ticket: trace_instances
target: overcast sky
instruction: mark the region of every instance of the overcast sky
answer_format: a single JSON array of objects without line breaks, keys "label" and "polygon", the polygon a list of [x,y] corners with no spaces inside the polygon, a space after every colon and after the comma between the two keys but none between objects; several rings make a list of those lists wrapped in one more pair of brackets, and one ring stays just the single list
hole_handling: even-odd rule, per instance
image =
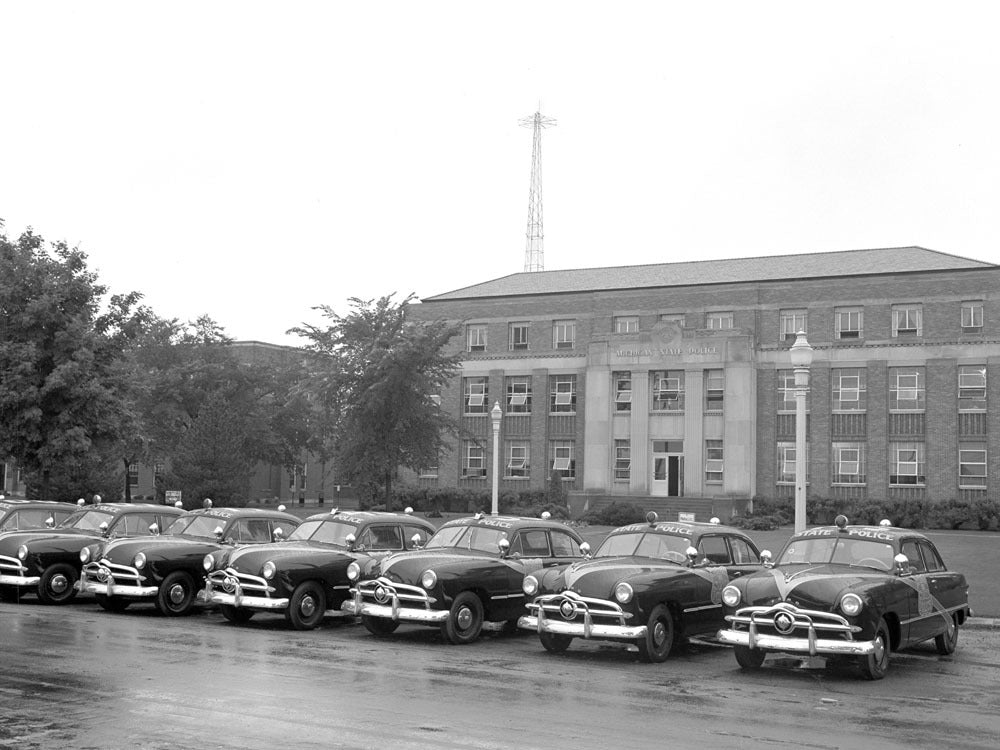
[{"label": "overcast sky", "polygon": [[235,338],[294,344],[286,329],[320,317],[310,308],[324,303],[347,313],[349,297],[430,296],[523,270],[531,162],[531,131],[517,124],[538,109],[559,123],[543,134],[545,270],[913,245],[1000,264],[1000,53],[997,3],[885,2],[307,2],[31,3],[0,0],[0,213],[12,238],[29,225],[46,238],[80,246],[111,291],[139,290],[159,315],[189,320],[207,312]]}]

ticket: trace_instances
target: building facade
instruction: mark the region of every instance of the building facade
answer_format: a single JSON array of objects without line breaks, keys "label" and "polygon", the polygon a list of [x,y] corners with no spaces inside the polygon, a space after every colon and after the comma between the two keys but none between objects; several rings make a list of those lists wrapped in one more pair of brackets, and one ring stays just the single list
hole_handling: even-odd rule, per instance
[{"label": "building facade", "polygon": [[795,473],[795,393],[788,348],[802,330],[814,351],[808,397],[806,464],[809,496],[852,499],[1000,497],[1000,266],[914,247],[639,266],[521,273],[425,299],[412,309],[415,317],[464,322],[462,373],[441,397],[441,407],[461,417],[465,435],[416,481],[425,486],[490,488],[492,473],[492,406],[500,405],[499,466],[500,490],[543,489],[553,471],[560,473],[579,509],[624,499],[671,511],[725,516],[744,511],[754,497],[793,497]]}]

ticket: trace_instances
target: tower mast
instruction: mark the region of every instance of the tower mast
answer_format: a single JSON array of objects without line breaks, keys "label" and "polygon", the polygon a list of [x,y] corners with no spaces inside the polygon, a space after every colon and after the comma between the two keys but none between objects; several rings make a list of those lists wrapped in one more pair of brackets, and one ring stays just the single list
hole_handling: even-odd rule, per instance
[{"label": "tower mast", "polygon": [[524,272],[543,271],[544,267],[542,199],[541,130],[556,125],[556,120],[542,115],[537,110],[533,116],[522,118],[518,123],[523,127],[531,127],[533,131],[532,165],[527,226],[527,238],[524,265]]}]

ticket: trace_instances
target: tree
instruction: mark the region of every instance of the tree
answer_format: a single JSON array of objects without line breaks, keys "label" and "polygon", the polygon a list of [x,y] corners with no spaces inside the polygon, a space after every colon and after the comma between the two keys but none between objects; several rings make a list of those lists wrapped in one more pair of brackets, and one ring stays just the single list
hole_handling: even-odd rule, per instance
[{"label": "tree", "polygon": [[[106,297],[107,290],[87,268],[85,253],[62,242],[50,245],[29,229],[13,242],[0,231],[0,425],[0,455],[12,455],[23,469],[30,495],[48,499],[53,486],[72,495],[94,492],[93,477],[106,474],[108,462],[134,425],[126,394],[129,382],[126,353],[144,326],[149,311],[139,305],[139,293]],[[88,487],[69,484],[88,476]]]},{"label": "tree", "polygon": [[390,294],[376,301],[351,298],[352,311],[342,318],[326,305],[317,308],[329,323],[324,327],[308,325],[290,330],[309,340],[308,350],[314,355],[307,365],[309,373],[304,385],[311,397],[317,434],[322,435],[322,444],[313,446],[314,452],[336,456],[341,476],[358,486],[382,490],[387,508],[391,508],[393,479],[399,467],[415,469],[435,463],[447,437],[459,434],[459,424],[439,408],[432,396],[439,394],[458,369],[461,356],[445,354],[447,344],[461,332],[461,326],[443,321],[409,321],[406,313],[414,295],[395,305]]}]

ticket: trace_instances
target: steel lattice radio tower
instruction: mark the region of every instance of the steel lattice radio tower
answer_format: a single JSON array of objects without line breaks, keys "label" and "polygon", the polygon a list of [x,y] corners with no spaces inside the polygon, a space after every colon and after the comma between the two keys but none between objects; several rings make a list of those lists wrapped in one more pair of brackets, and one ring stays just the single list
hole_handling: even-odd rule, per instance
[{"label": "steel lattice radio tower", "polygon": [[520,126],[533,128],[532,166],[527,227],[527,238],[524,265],[524,272],[544,271],[542,192],[541,129],[556,125],[556,120],[542,115],[537,110],[533,116],[524,118],[519,121]]}]

